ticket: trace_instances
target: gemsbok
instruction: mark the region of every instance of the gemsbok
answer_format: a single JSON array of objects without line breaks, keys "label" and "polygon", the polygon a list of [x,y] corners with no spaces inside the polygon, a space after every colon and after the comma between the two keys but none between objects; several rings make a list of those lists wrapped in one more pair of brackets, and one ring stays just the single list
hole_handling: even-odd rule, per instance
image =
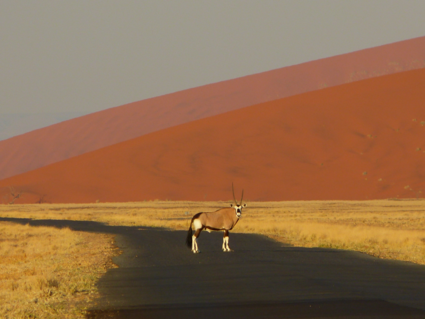
[{"label": "gemsbok", "polygon": [[[214,231],[222,231],[224,232],[222,248],[224,252],[228,252],[232,251],[229,246],[229,231],[237,224],[242,213],[242,208],[247,206],[246,204],[242,204],[243,196],[243,189],[240,204],[237,203],[234,192],[233,185],[232,183],[232,188],[234,204],[230,204],[230,208],[222,208],[213,212],[200,212],[193,216],[188,231],[186,241],[187,246],[191,249],[193,253],[198,253],[200,252],[198,248],[197,239],[200,235],[201,231],[205,229],[209,232]],[[193,235],[192,224],[194,228],[195,232]]]}]

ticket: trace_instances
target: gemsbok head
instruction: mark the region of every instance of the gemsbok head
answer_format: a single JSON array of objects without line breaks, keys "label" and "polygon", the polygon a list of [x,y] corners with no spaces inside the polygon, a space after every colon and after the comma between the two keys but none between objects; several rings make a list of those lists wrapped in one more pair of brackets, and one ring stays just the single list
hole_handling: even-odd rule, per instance
[{"label": "gemsbok head", "polygon": [[[232,251],[229,246],[229,231],[237,224],[242,213],[242,209],[248,205],[243,204],[243,189],[240,203],[238,204],[235,197],[233,185],[232,183],[232,188],[234,203],[230,204],[230,208],[222,208],[213,212],[201,212],[193,216],[188,231],[186,241],[187,246],[191,249],[193,253],[199,253],[197,240],[202,230],[206,229],[208,232],[215,231],[222,231],[224,232],[222,248],[224,252],[228,252]],[[192,226],[196,232],[193,234]]]}]

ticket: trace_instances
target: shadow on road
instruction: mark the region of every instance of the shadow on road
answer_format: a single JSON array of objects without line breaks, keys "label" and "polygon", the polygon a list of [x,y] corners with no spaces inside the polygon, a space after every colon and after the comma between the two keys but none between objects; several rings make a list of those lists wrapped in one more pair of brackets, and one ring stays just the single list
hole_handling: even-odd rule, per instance
[{"label": "shadow on road", "polygon": [[116,244],[124,252],[113,260],[120,268],[109,270],[99,281],[100,296],[87,318],[181,318],[189,316],[201,316],[205,318],[425,318],[425,267],[405,262],[382,260],[360,253],[340,250],[293,247],[279,243],[262,236],[251,234],[230,234],[230,245],[236,252],[226,253],[221,252],[222,233],[202,234],[198,242],[202,253],[193,255],[185,245],[185,232],[142,227],[108,226],[97,222],[83,221],[0,218],[0,220],[35,226],[68,227],[73,230],[115,234]]}]

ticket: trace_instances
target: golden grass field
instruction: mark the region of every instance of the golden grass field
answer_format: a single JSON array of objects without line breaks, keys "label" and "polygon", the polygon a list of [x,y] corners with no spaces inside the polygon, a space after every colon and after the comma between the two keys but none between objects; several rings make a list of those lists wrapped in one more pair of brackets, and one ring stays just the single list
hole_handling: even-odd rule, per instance
[{"label": "golden grass field", "polygon": [[[263,234],[282,242],[304,247],[326,247],[359,251],[381,258],[404,260],[425,265],[425,200],[375,200],[373,201],[299,201],[277,202],[248,202],[248,207],[244,210],[240,221],[232,232]],[[96,252],[90,241],[96,241],[99,235],[73,232],[66,230],[50,229],[50,231],[63,233],[50,236],[69,237],[64,243],[51,240],[47,248],[47,235],[33,236],[30,230],[47,232],[50,228],[40,227],[17,226],[2,222],[0,258],[1,256],[0,312],[10,308],[20,300],[28,303],[28,311],[40,306],[46,308],[55,303],[66,310],[68,306],[66,298],[56,301],[53,297],[61,293],[67,296],[74,296],[76,291],[94,291],[93,284],[102,272],[97,269],[89,280],[82,277],[85,272],[81,265],[90,263],[90,259]],[[58,204],[10,205],[0,205],[0,217],[96,221],[114,225],[165,227],[171,229],[187,230],[192,216],[199,211],[213,211],[222,207],[228,207],[230,202],[147,201],[135,203]],[[65,250],[82,252],[82,248],[86,249],[78,262],[68,259],[60,253]],[[75,282],[67,278],[75,273],[82,288],[68,288],[64,286],[65,281]],[[53,259],[56,263],[48,269],[36,262],[44,255],[50,263]],[[17,259],[28,260],[31,253],[36,257],[34,262],[22,268]],[[29,238],[35,243],[31,245],[46,247],[44,252],[38,252],[30,246]],[[111,249],[111,240],[109,236],[102,242],[105,250]],[[20,244],[14,243],[16,236],[26,239]],[[32,282],[32,289],[25,288],[26,282]],[[40,298],[38,304],[30,302],[35,298]],[[66,271],[62,268],[65,264],[69,265]],[[82,241],[83,236],[93,236]],[[27,227],[23,230],[17,229],[21,227]]]},{"label": "golden grass field", "polygon": [[0,222],[0,318],[84,318],[85,310],[97,295],[96,282],[107,268],[113,267],[111,260],[112,255],[117,253],[113,246],[113,239],[111,235],[76,232],[69,229],[59,229],[51,227],[34,227],[5,222]]}]

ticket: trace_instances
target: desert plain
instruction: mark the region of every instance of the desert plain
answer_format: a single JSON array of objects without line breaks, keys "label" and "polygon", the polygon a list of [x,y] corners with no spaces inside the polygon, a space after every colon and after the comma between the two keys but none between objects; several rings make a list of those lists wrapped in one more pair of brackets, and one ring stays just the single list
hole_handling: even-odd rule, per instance
[{"label": "desert plain", "polygon": [[[74,317],[83,316],[90,303],[98,297],[95,285],[97,278],[109,268],[114,267],[112,257],[120,253],[114,247],[112,237],[107,235],[79,232],[63,229],[14,225],[13,221],[28,219],[37,220],[59,220],[94,221],[116,226],[139,226],[158,227],[176,230],[187,230],[192,215],[199,211],[211,211],[228,205],[229,202],[150,201],[129,203],[0,205],[0,221],[2,229],[2,278],[8,278],[2,286],[2,314],[10,317],[31,315],[53,317],[57,315]],[[261,234],[283,243],[301,247],[317,247],[359,251],[383,259],[395,259],[425,265],[425,200],[400,200],[394,199],[369,201],[297,201],[275,202],[249,202],[239,222],[232,233],[248,233]],[[35,270],[40,268],[41,256],[46,257],[48,266],[42,266],[43,271]],[[204,233],[199,240],[202,246],[202,238],[209,235]],[[73,303],[72,311],[67,308]],[[180,244],[184,246],[184,236]],[[85,297],[82,303],[81,296]]]}]

